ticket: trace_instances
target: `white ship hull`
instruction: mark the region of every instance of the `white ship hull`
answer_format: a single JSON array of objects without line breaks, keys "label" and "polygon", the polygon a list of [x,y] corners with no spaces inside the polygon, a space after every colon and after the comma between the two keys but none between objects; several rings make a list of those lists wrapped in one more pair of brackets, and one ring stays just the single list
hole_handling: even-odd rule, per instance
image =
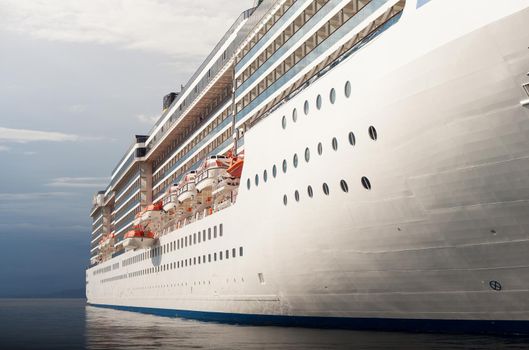
[{"label": "white ship hull", "polygon": [[[94,276],[93,270],[120,262],[145,251],[131,251],[87,271],[87,297],[90,304],[225,321],[330,326],[350,326],[355,328],[509,332],[529,332],[529,110],[519,103],[525,97],[521,86],[529,69],[529,1],[515,0],[500,2],[434,0],[418,10],[407,8],[399,22],[252,128],[245,136],[245,162],[237,204],[159,238],[162,245],[216,227],[219,236],[171,251]],[[178,262],[228,250],[231,258],[176,268]],[[367,133],[370,126],[375,126],[379,138],[373,142]],[[133,277],[129,274],[155,268],[161,271]],[[351,82],[351,97],[343,96],[346,80]],[[365,190],[360,180],[365,176],[370,180],[371,190]],[[355,132],[356,146],[348,143],[348,132]],[[336,103],[329,103],[330,89],[336,89]],[[323,99],[322,109],[317,110],[315,101],[319,93]],[[308,116],[302,113],[305,99],[311,104]],[[293,107],[299,111],[296,124],[290,118]],[[306,146],[310,149],[310,162],[303,160]],[[295,152],[300,160],[296,169],[291,162]],[[280,126],[283,114],[288,118],[286,130]],[[284,158],[289,165],[286,174],[280,169]],[[330,195],[323,194],[322,183],[329,184]],[[336,152],[330,144],[335,136],[339,144]],[[271,176],[273,164],[279,168],[277,178]],[[341,179],[348,183],[347,194],[340,187]],[[306,194],[309,184],[315,191],[312,199]],[[265,168],[269,174],[267,183],[261,178]],[[317,143],[323,144],[323,154],[318,156]],[[255,186],[254,175],[259,174],[260,184]],[[301,194],[298,203],[293,195],[296,190]],[[285,193],[289,204],[282,204]],[[249,177],[251,188],[245,186]]]}]

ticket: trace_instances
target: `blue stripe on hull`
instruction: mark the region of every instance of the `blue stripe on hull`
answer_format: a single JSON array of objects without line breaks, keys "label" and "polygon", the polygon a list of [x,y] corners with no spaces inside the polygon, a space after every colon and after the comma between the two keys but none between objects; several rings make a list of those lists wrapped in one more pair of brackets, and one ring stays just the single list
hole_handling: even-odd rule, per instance
[{"label": "blue stripe on hull", "polygon": [[96,304],[87,303],[92,306],[144,313],[168,317],[177,317],[205,321],[235,324],[266,326],[279,326],[362,330],[444,333],[472,333],[504,335],[522,334],[529,335],[529,321],[519,321],[467,320],[406,319],[386,318],[362,318],[328,317],[295,316],[248,314],[197,311],[125,306]]}]

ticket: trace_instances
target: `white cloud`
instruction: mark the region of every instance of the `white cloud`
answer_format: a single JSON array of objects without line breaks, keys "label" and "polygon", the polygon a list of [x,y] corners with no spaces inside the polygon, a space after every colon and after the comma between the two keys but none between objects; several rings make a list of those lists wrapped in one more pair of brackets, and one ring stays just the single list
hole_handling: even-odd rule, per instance
[{"label": "white cloud", "polygon": [[107,0],[0,0],[0,13],[8,16],[0,21],[0,26],[8,30],[28,34],[36,38],[56,41],[75,42],[86,42],[104,44],[117,44],[121,47],[159,52],[176,56],[186,56],[203,55],[209,51],[242,11],[254,5],[252,0],[213,1],[209,0],[171,0],[129,0],[125,1]]},{"label": "white cloud", "polygon": [[0,193],[0,201],[33,201],[37,200],[55,198],[71,196],[73,194],[69,192],[29,192],[27,193]]},{"label": "white cloud", "polygon": [[46,185],[56,187],[72,187],[77,188],[81,187],[86,188],[103,188],[107,186],[110,178],[106,177],[60,177],[54,179]]},{"label": "white cloud", "polygon": [[141,114],[137,116],[137,118],[140,122],[152,125],[156,122],[159,117],[160,116],[149,116],[142,114]]},{"label": "white cloud", "polygon": [[33,130],[23,129],[16,129],[0,127],[0,141],[9,142],[16,142],[23,143],[35,141],[47,141],[56,142],[73,141],[77,141],[81,139],[78,135],[68,134],[63,133],[59,132],[53,132]]}]

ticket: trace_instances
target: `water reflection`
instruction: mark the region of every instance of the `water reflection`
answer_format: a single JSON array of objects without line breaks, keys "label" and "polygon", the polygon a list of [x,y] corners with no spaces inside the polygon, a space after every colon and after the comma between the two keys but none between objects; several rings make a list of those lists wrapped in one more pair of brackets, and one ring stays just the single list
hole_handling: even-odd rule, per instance
[{"label": "water reflection", "polygon": [[88,349],[249,349],[389,349],[393,348],[414,349],[496,349],[500,348],[519,349],[528,349],[529,339],[513,337],[509,338],[482,336],[443,335],[370,332],[273,327],[236,326],[163,317],[86,306],[86,344]]}]

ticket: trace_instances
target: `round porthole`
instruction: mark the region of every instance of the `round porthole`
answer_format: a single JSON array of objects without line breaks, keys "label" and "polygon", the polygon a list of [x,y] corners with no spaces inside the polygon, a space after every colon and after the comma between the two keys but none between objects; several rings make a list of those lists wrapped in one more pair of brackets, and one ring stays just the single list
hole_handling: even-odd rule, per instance
[{"label": "round porthole", "polygon": [[272,170],[272,174],[274,178],[277,176],[277,169],[276,165],[273,165]]},{"label": "round porthole", "polygon": [[378,136],[377,134],[377,130],[374,128],[376,127],[370,126],[368,130],[370,138],[373,140],[377,140]]},{"label": "round porthole", "polygon": [[308,147],[305,149],[304,156],[304,157],[307,163],[309,162],[310,158],[310,149]]},{"label": "round porthole", "polygon": [[292,114],[292,118],[293,122],[296,122],[297,120],[297,110],[295,109],[293,109]]},{"label": "round porthole", "polygon": [[318,143],[317,150],[319,155],[322,155],[323,149],[322,143],[320,143],[322,142]]},{"label": "round porthole", "polygon": [[286,116],[283,116],[282,119],[282,128],[285,129],[286,129],[286,123],[287,125]]},{"label": "round porthole", "polygon": [[294,154],[293,159],[293,163],[294,167],[297,167],[298,163],[298,158],[297,154]]},{"label": "round porthole", "polygon": [[328,185],[325,183],[323,183],[322,188],[325,195],[329,195],[329,191],[330,193]]},{"label": "round porthole", "polygon": [[361,180],[361,182],[364,188],[368,190],[371,190],[371,185],[370,180],[366,177],[362,177]]},{"label": "round porthole", "polygon": [[344,93],[347,98],[349,98],[351,93],[351,85],[349,81],[348,80],[345,84],[344,89]]},{"label": "round porthole", "polygon": [[330,90],[329,97],[331,104],[334,104],[336,100],[336,93],[334,88],[333,88]]},{"label": "round porthole", "polygon": [[340,182],[340,186],[342,190],[346,193],[348,192],[348,185],[346,181],[342,179]]},{"label": "round porthole", "polygon": [[299,197],[300,199],[299,192],[296,190],[294,193],[295,200],[298,202],[299,202]]},{"label": "round porthole", "polygon": [[338,148],[338,142],[336,138],[334,137],[332,140],[332,147],[336,152]]},{"label": "round porthole", "polygon": [[286,173],[287,169],[287,161],[285,160],[283,160],[282,167],[284,173]]},{"label": "round porthole", "polygon": [[349,132],[348,137],[349,143],[352,145],[350,146],[355,146],[356,142],[355,136],[353,132]]},{"label": "round porthole", "polygon": [[307,188],[307,193],[310,198],[314,197],[313,196],[313,190],[311,186],[309,185]]},{"label": "round porthole", "polygon": [[264,170],[263,174],[263,178],[264,182],[267,182],[267,170]]},{"label": "round porthole", "polygon": [[306,100],[304,103],[304,114],[307,115],[309,114],[309,102]]},{"label": "round porthole", "polygon": [[251,184],[251,183],[250,179],[247,179],[247,188],[249,191]]},{"label": "round porthole", "polygon": [[318,95],[316,99],[316,106],[318,110],[320,110],[322,106],[322,99],[321,95]]},{"label": "round porthole", "polygon": [[286,193],[283,197],[283,202],[286,207],[288,200]]},{"label": "round porthole", "polygon": [[259,177],[256,173],[255,178],[255,182],[256,188],[258,186],[259,182]]}]

